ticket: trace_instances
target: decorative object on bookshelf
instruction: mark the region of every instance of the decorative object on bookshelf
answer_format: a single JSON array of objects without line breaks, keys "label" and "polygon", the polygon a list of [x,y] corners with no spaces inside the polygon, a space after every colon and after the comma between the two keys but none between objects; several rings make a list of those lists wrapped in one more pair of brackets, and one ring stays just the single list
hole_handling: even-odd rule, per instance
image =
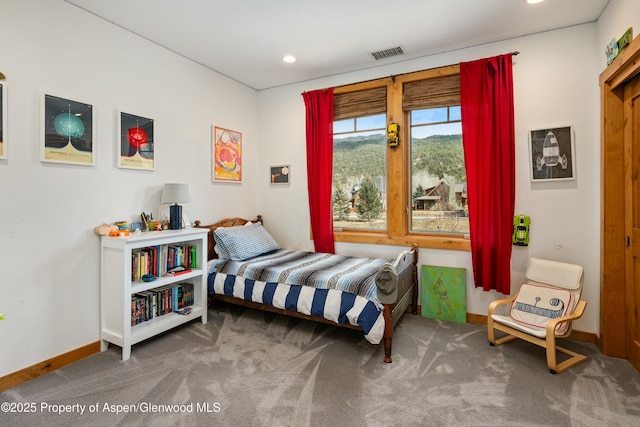
[{"label": "decorative object on bookshelf", "polygon": [[150,224],[153,218],[152,214],[147,214],[143,212],[141,214],[142,225],[142,229],[143,231],[147,231],[151,230]]},{"label": "decorative object on bookshelf", "polygon": [[170,229],[177,230],[182,229],[182,207],[178,203],[190,203],[190,193],[188,184],[172,183],[164,184],[161,204],[174,204],[170,206]]},{"label": "decorative object on bookshelf", "polygon": [[115,224],[111,224],[103,223],[103,224],[96,226],[94,229],[95,234],[99,236],[106,236],[110,235],[110,232],[113,231],[117,232],[118,228]]},{"label": "decorative object on bookshelf", "polygon": [[109,232],[109,236],[112,237],[127,237],[130,235],[130,231],[127,229],[118,229],[116,230],[112,230]]}]

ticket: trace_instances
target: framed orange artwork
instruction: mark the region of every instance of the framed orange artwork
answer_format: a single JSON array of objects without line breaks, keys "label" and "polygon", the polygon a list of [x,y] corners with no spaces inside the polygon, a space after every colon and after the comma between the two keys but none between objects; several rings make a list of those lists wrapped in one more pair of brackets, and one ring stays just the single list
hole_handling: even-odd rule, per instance
[{"label": "framed orange artwork", "polygon": [[212,150],[212,181],[218,181],[240,183],[242,182],[242,133],[235,131],[215,126],[213,127]]}]

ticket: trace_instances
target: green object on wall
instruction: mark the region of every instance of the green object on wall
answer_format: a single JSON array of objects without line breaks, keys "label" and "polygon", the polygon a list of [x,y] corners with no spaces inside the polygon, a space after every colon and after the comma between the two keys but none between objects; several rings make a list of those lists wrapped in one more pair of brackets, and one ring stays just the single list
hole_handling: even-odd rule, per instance
[{"label": "green object on wall", "polygon": [[525,215],[515,215],[513,222],[513,230],[512,241],[513,245],[522,246],[528,246],[529,242],[530,217]]},{"label": "green object on wall", "polygon": [[466,269],[462,268],[430,266],[423,265],[421,274],[422,292],[421,316],[425,317],[458,322],[461,323],[466,323]]}]

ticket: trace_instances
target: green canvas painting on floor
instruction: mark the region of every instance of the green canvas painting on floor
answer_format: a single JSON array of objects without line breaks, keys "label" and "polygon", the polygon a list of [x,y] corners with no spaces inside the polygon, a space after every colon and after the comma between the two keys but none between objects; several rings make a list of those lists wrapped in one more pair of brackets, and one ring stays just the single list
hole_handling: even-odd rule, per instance
[{"label": "green canvas painting on floor", "polygon": [[457,322],[462,323],[466,323],[466,269],[462,268],[431,266],[423,265],[421,273],[422,293],[421,315],[425,317]]}]

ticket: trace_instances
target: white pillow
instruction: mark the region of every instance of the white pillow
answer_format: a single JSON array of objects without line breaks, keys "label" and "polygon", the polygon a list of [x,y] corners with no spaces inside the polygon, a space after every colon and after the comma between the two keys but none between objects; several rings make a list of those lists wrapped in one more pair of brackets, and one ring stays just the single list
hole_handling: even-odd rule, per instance
[{"label": "white pillow", "polygon": [[228,254],[228,258],[221,259],[244,260],[269,252],[279,249],[279,246],[268,232],[264,228],[259,222],[248,226],[225,228],[219,228],[214,231],[214,238],[221,252]]}]

